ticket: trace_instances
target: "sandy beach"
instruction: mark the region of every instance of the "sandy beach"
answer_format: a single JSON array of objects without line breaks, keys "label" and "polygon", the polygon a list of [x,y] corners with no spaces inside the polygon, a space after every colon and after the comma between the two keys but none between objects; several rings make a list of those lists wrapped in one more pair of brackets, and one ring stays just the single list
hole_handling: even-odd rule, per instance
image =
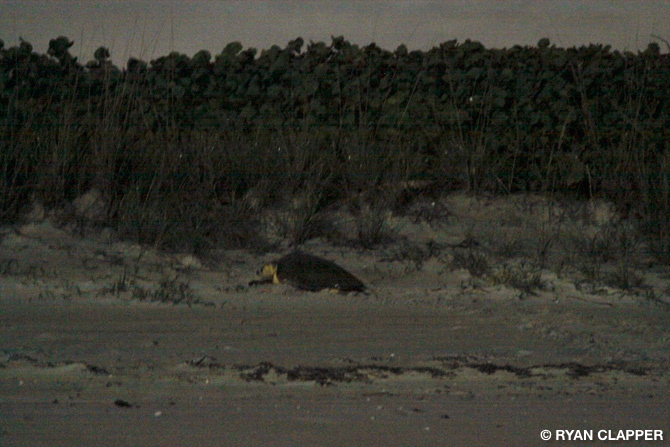
[{"label": "sandy beach", "polygon": [[[550,207],[541,198],[478,198],[459,193],[424,206],[444,213],[393,216],[397,239],[370,251],[321,239],[308,241],[301,249],[339,264],[368,284],[369,293],[304,292],[287,285],[247,285],[260,265],[285,253],[287,246],[268,253],[216,250],[205,256],[163,252],[116,239],[107,229],[89,229],[83,235],[46,219],[0,229],[0,445],[11,446],[139,445],[148,446],[230,446],[545,445],[540,431],[548,429],[554,438],[560,430],[663,429],[665,440],[651,443],[665,446],[670,435],[668,401],[670,394],[670,315],[667,268],[648,261],[643,245],[632,256],[629,273],[644,280],[628,290],[589,277],[580,243],[612,226],[608,207]],[[525,261],[548,234],[553,238],[542,267]],[[601,279],[620,273],[615,261],[603,261]],[[487,263],[486,274],[477,275],[475,260]],[[646,442],[619,441],[607,445],[650,445]]]}]

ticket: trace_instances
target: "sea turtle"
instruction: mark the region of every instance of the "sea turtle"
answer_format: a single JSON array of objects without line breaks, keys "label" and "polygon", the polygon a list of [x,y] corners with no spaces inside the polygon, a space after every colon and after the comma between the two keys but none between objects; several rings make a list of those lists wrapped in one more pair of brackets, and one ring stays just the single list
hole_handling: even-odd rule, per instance
[{"label": "sea turtle", "polygon": [[294,251],[273,262],[266,264],[257,272],[259,279],[250,282],[249,285],[253,285],[265,283],[271,283],[275,284],[286,283],[290,284],[297,288],[312,291],[318,291],[324,289],[332,289],[342,292],[349,292],[353,291],[364,292],[366,287],[360,280],[336,264],[325,259],[298,251]]}]

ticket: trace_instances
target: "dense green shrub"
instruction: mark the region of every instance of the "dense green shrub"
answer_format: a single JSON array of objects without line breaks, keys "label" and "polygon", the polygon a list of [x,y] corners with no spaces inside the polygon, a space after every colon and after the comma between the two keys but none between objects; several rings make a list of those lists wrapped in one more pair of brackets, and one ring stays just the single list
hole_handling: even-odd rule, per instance
[{"label": "dense green shrub", "polygon": [[[372,44],[360,47],[336,36],[330,44],[297,40],[259,52],[234,41],[213,57],[207,50],[191,57],[175,52],[148,62],[131,58],[123,69],[112,65],[108,48],[99,48],[84,66],[68,53],[73,42],[61,36],[51,41],[46,55],[34,52],[28,41],[7,49],[0,43],[0,221],[12,221],[31,199],[54,207],[94,186],[103,190],[111,202],[110,221],[129,229],[128,202],[165,209],[147,213],[146,219],[185,221],[187,213],[245,208],[240,203],[254,190],[262,190],[268,202],[303,189],[306,183],[327,202],[382,185],[412,179],[429,179],[437,186],[502,191],[577,191],[589,194],[605,193],[622,205],[649,217],[645,229],[653,235],[670,222],[667,169],[670,150],[670,56],[651,43],[643,53],[622,52],[600,45],[561,49],[542,38],[536,47],[488,49],[476,41],[447,41],[427,51],[409,51],[403,44],[392,52]],[[165,227],[136,235],[141,240],[164,241]],[[195,200],[180,208],[161,201],[172,196],[177,203],[186,193]],[[211,224],[193,223],[204,234]]]}]

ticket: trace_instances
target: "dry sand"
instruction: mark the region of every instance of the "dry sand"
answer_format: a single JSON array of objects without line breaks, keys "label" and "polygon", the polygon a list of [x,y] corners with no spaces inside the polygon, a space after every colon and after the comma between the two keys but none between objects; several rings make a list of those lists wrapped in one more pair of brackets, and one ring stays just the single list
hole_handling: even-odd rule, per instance
[{"label": "dry sand", "polygon": [[[318,240],[307,243],[303,249],[339,263],[370,285],[370,295],[301,292],[288,286],[247,286],[257,266],[281,253],[260,255],[242,251],[215,252],[205,259],[165,253],[118,240],[108,231],[90,231],[82,238],[45,220],[0,230],[0,445],[7,446],[225,446],[333,446],[542,445],[540,430],[647,429],[664,430],[665,440],[651,445],[669,445],[670,349],[670,311],[667,303],[668,271],[646,259],[644,246],[630,254],[631,272],[645,281],[627,292],[588,274],[592,270],[578,248],[613,226],[607,205],[556,206],[538,198],[475,199],[463,194],[424,204],[415,214],[395,219],[397,241],[370,252]],[[541,287],[525,287],[526,262],[548,237],[547,268],[528,271],[541,274]],[[463,268],[473,256],[485,257],[491,270],[480,278]],[[593,263],[607,277],[617,273],[616,262]],[[477,242],[474,249],[457,246],[469,237]]]}]

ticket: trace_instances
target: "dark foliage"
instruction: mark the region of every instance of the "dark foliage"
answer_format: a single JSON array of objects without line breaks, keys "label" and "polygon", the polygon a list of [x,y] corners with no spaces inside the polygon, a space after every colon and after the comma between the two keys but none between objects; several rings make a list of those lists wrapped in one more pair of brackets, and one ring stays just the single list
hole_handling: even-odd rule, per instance
[{"label": "dark foliage", "polygon": [[214,57],[204,50],[191,57],[175,52],[148,62],[131,58],[124,69],[112,65],[108,48],[100,47],[84,66],[68,52],[74,43],[64,36],[51,40],[47,54],[37,54],[27,41],[6,49],[0,42],[0,221],[12,221],[31,198],[54,206],[94,186],[103,190],[111,202],[110,220],[141,239],[164,242],[173,227],[189,218],[187,233],[198,232],[200,239],[208,241],[220,216],[247,215],[242,198],[253,190],[262,190],[268,203],[309,187],[327,202],[409,179],[428,180],[439,186],[501,191],[570,191],[591,195],[605,192],[625,209],[646,216],[645,231],[659,234],[670,222],[670,56],[651,43],[643,53],[621,52],[599,45],[562,49],[542,38],[535,47],[488,49],[476,41],[447,41],[427,51],[410,51],[403,45],[391,52],[372,44],[361,47],[335,36],[330,44],[297,40],[259,52],[233,41]]}]

